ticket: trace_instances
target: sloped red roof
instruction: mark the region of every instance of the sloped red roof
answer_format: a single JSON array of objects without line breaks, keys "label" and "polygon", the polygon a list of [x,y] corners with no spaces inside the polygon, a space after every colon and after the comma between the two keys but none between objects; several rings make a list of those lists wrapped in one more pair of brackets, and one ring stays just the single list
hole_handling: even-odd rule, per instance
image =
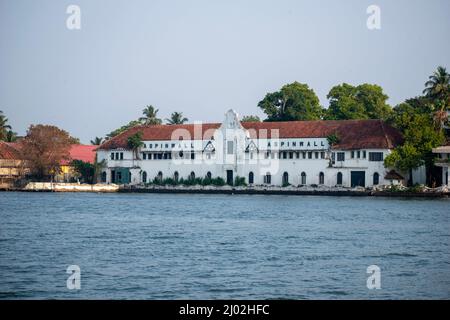
[{"label": "sloped red roof", "polygon": [[9,143],[1,141],[0,142],[0,159],[17,160],[21,158],[18,144],[14,143]]},{"label": "sloped red roof", "polygon": [[404,178],[404,177],[394,170],[392,170],[388,172],[385,177],[386,180],[403,180]]},{"label": "sloped red roof", "polygon": [[[402,136],[397,130],[380,120],[344,120],[340,121],[302,121],[280,122],[252,122],[242,123],[242,126],[249,131],[252,138],[265,137],[272,138],[271,130],[278,130],[279,138],[325,138],[332,134],[336,134],[339,138],[339,143],[334,146],[334,148],[347,150],[368,148],[369,149],[391,149],[402,142]],[[214,130],[220,127],[221,123],[205,123],[207,124],[198,125],[202,132],[194,136],[194,124],[172,125],[136,126],[102,144],[98,149],[106,149],[127,148],[127,141],[128,137],[138,132],[142,132],[142,138],[144,141],[167,140],[171,140],[174,130],[181,129],[187,130],[190,135],[189,139],[196,140],[204,138],[209,139],[209,133],[213,134]]]},{"label": "sloped red roof", "polygon": [[69,151],[70,161],[66,161],[64,160],[62,164],[65,165],[69,164],[71,160],[79,160],[93,164],[95,161],[96,152],[95,151],[97,147],[98,146],[88,145],[72,145]]}]

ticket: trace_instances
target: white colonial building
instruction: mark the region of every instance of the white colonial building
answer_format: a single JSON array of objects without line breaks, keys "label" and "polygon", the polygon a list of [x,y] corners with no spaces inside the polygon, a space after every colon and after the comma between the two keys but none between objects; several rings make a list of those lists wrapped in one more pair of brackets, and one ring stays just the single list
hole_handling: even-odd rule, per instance
[{"label": "white colonial building", "polygon": [[[212,178],[221,177],[229,184],[233,184],[237,176],[245,179],[246,183],[252,185],[316,185],[352,187],[358,186],[369,187],[376,185],[390,184],[389,176],[385,179],[388,170],[384,166],[384,159],[396,145],[401,142],[401,136],[396,130],[379,120],[315,121],[241,123],[236,113],[232,109],[226,113],[223,123],[199,123],[180,125],[137,126],[109,140],[98,148],[98,161],[105,160],[106,165],[102,175],[103,182],[122,184],[144,184],[152,181],[156,178],[161,181],[168,177],[176,180],[208,177]],[[137,150],[131,150],[128,146],[128,137],[140,132],[144,145]],[[328,142],[334,139],[335,143],[331,147]]]}]

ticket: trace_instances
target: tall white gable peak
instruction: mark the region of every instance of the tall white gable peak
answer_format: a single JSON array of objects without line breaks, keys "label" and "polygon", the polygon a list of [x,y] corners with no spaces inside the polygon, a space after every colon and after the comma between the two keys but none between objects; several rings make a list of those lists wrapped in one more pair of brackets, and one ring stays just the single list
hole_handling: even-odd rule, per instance
[{"label": "tall white gable peak", "polygon": [[240,124],[238,113],[232,109],[229,109],[225,114],[225,118],[223,123],[222,126],[227,129],[242,129],[241,122]]}]

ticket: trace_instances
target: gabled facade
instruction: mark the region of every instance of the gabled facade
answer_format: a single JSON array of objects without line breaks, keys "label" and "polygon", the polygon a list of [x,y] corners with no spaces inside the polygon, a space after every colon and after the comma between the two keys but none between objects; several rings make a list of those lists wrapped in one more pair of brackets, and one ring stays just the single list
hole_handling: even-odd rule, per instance
[{"label": "gabled facade", "polygon": [[[222,123],[198,123],[181,125],[136,126],[102,144],[97,151],[98,161],[105,160],[107,165],[102,174],[103,181],[107,183],[130,184],[145,184],[156,178],[161,179],[168,178],[221,177],[231,185],[237,177],[243,177],[248,185],[316,185],[352,187],[358,186],[369,187],[390,183],[385,178],[387,171],[384,167],[384,159],[402,139],[397,131],[379,120],[317,121],[241,123],[235,111],[229,109]],[[139,151],[137,159],[127,145],[128,137],[138,132],[142,133],[144,145]],[[327,141],[331,135],[338,137],[338,141],[331,147]]]}]

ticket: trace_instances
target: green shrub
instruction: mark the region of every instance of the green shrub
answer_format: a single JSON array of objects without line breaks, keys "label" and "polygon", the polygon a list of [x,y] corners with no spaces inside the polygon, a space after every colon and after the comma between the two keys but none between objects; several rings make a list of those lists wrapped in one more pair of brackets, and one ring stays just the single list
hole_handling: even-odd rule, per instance
[{"label": "green shrub", "polygon": [[245,186],[247,185],[245,181],[245,178],[244,177],[236,176],[234,183],[234,186]]},{"label": "green shrub", "polygon": [[218,178],[211,179],[211,181],[212,185],[217,186],[224,186],[226,184],[224,179],[220,177],[216,177]]}]

